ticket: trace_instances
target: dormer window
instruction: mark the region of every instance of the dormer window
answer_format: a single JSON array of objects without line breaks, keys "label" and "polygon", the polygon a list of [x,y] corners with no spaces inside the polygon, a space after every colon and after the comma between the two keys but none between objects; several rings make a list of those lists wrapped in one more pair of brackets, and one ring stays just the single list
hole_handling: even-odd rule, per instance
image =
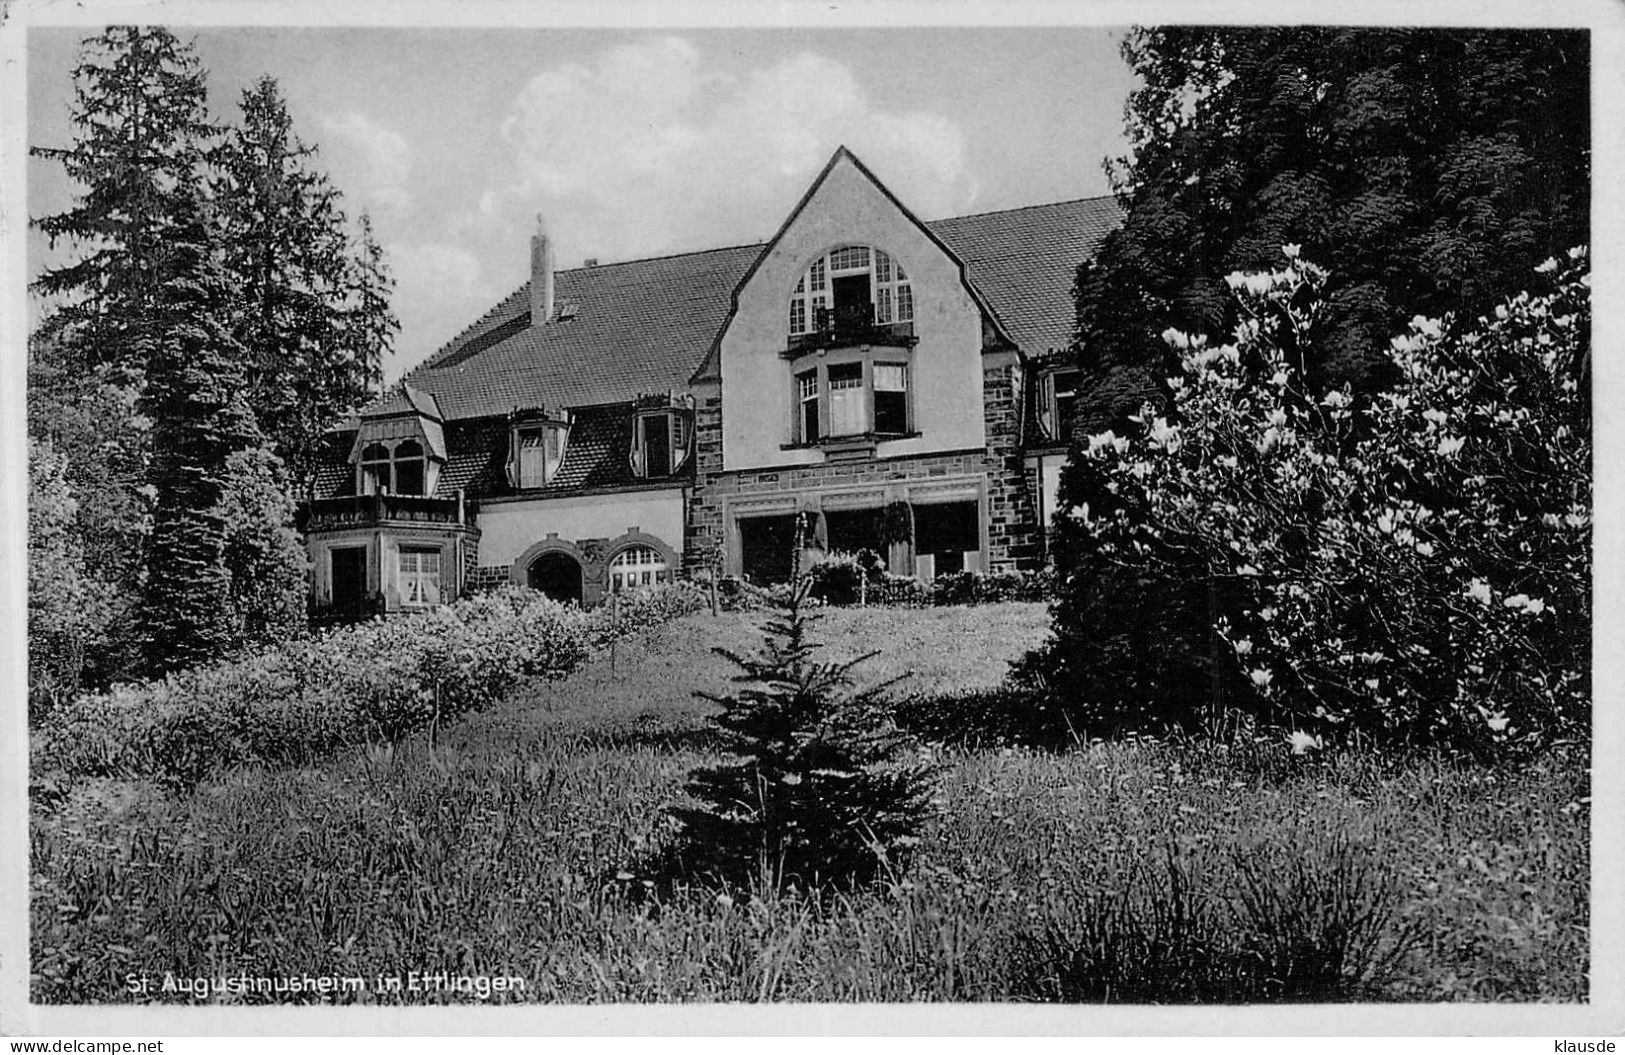
[{"label": "dormer window", "polygon": [[635,476],[651,479],[675,475],[687,461],[690,453],[692,432],[688,415],[684,410],[668,409],[655,412],[640,413],[635,418],[630,459],[631,467]]},{"label": "dormer window", "polygon": [[515,468],[516,486],[520,489],[534,489],[543,487],[554,478],[562,464],[568,436],[568,425],[561,422],[549,421],[540,423],[516,426],[514,433]]},{"label": "dormer window", "polygon": [[814,260],[798,280],[789,303],[789,332],[792,337],[831,331],[849,331],[871,326],[913,322],[914,302],[911,284],[901,264],[884,251],[867,246],[844,246]]},{"label": "dormer window", "polygon": [[404,439],[392,445],[381,442],[372,443],[363,448],[360,456],[358,489],[361,494],[425,495],[427,481],[425,452],[421,444],[411,439]]}]

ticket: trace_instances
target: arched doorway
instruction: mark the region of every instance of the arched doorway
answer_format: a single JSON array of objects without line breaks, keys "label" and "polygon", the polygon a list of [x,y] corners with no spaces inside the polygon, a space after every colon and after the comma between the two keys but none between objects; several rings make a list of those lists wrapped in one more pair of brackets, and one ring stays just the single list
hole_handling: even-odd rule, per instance
[{"label": "arched doorway", "polygon": [[527,570],[527,585],[560,602],[581,602],[583,594],[583,572],[580,563],[567,553],[557,550],[550,550],[543,553],[530,563]]}]

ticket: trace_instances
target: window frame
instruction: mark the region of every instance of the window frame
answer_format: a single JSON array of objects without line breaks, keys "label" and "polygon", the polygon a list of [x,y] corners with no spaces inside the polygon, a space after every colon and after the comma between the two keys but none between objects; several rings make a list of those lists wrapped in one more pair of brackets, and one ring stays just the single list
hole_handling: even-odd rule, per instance
[{"label": "window frame", "polygon": [[[694,432],[690,412],[678,407],[667,407],[658,409],[638,412],[634,418],[629,461],[632,474],[641,479],[664,479],[676,476],[687,466],[693,454]],[[648,422],[659,417],[666,420],[669,468],[662,472],[651,472],[647,462],[648,451],[647,440]]]},{"label": "window frame", "polygon": [[[1072,411],[1075,423],[1078,393],[1078,385],[1083,372],[1075,366],[1061,366],[1046,371],[1043,375],[1042,397],[1045,417],[1045,430],[1052,443],[1070,443],[1070,431],[1061,418],[1060,393],[1067,390],[1072,398]],[[1067,387],[1060,384],[1063,375],[1071,380]]]},{"label": "window frame", "polygon": [[[419,439],[408,436],[391,441],[375,440],[363,447],[356,461],[356,494],[361,495],[404,495],[408,497],[428,497],[431,491],[429,451]],[[421,485],[417,490],[409,493],[399,489],[400,467],[408,463],[416,463],[419,469]],[[400,448],[409,444],[418,449],[416,454],[400,455]],[[386,452],[386,457],[369,456],[374,449]]]},{"label": "window frame", "polygon": [[[539,490],[551,483],[564,463],[569,443],[569,423],[550,420],[517,424],[513,427],[511,440],[513,482],[516,490]],[[526,438],[539,435],[542,451],[542,478],[540,483],[526,482],[525,467]],[[548,450],[550,442],[556,445],[556,450],[550,454]]]},{"label": "window frame", "polygon": [[[672,571],[671,562],[655,547],[646,543],[634,543],[619,547],[606,564],[606,588],[611,595],[671,581]],[[653,559],[622,563],[624,557],[635,553],[645,555]],[[642,581],[632,581],[640,577]]]},{"label": "window frame", "polygon": [[[400,545],[396,551],[396,584],[402,607],[419,608],[435,607],[443,603],[444,587],[443,573],[445,563],[441,547],[420,545]],[[424,584],[430,580],[428,569],[423,566],[423,560],[433,556],[433,600],[425,596]],[[407,565],[409,556],[417,566],[408,571]]]},{"label": "window frame", "polygon": [[819,333],[819,310],[832,308],[833,278],[866,273],[869,277],[872,318],[875,325],[912,324],[916,317],[911,278],[895,256],[876,246],[865,243],[845,243],[830,248],[813,260],[798,274],[796,283],[789,297],[786,318],[788,336],[793,339]]}]

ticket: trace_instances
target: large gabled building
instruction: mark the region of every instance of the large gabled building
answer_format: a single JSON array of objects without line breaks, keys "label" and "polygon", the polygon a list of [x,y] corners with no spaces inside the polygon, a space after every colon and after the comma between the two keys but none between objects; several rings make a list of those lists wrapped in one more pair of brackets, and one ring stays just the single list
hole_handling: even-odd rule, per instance
[{"label": "large gabled building", "polygon": [[433,604],[469,591],[511,581],[591,605],[609,593],[701,568],[769,582],[786,576],[798,515],[814,550],[874,549],[900,574],[930,577],[957,570],[1009,570],[1042,566],[1072,401],[1073,276],[1122,216],[1114,198],[1095,198],[921,222],[843,147],[768,242],[557,271],[545,231],[533,238],[530,280],[407,376],[399,387],[335,433],[306,518],[317,609],[390,611]]}]

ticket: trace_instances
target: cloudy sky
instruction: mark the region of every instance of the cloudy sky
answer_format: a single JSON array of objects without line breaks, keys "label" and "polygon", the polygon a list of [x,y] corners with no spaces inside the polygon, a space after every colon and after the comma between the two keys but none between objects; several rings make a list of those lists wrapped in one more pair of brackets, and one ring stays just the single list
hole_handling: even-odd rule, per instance
[{"label": "cloudy sky", "polygon": [[[560,267],[757,241],[770,236],[836,146],[846,143],[921,217],[932,218],[1107,193],[1101,159],[1122,154],[1122,109],[1132,78],[1116,52],[1121,31],[1101,28],[717,29],[211,28],[186,27],[209,74],[211,105],[221,120],[234,120],[240,91],[264,72],[281,82],[301,138],[315,146],[351,212],[370,211],[398,280],[395,306],[403,326],[389,376],[398,376],[527,279],[529,237],[541,212],[555,238]],[[29,143],[63,145],[71,136],[72,69],[85,29],[33,28],[28,35]],[[57,164],[29,161],[29,208],[35,217],[62,209],[74,193]],[[49,257],[38,239],[30,241],[30,269]]]}]

